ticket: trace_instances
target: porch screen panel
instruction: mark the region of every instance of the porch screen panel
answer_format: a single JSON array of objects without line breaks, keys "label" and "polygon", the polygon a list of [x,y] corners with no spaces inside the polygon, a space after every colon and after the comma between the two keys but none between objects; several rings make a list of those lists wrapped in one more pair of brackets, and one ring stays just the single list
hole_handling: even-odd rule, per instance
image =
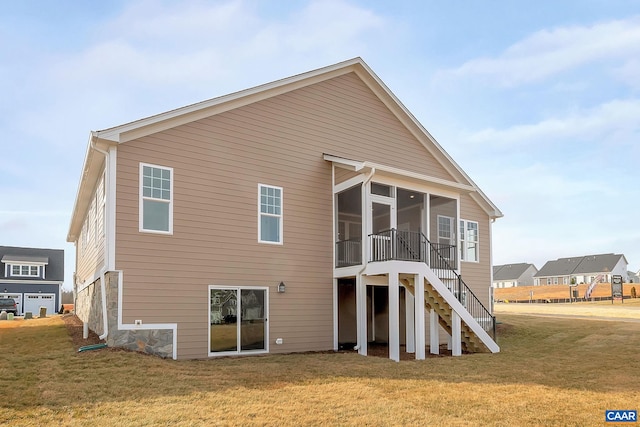
[{"label": "porch screen panel", "polygon": [[336,233],[336,252],[335,267],[344,267],[361,264],[362,232],[362,208],[361,185],[357,185],[336,195],[336,204],[335,221],[337,222]]}]

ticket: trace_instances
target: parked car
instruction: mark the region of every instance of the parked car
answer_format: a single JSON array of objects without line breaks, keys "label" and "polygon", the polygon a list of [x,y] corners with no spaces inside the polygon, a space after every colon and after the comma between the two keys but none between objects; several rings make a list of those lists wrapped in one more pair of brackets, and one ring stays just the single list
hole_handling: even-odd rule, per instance
[{"label": "parked car", "polygon": [[18,311],[16,301],[12,298],[0,298],[0,312],[5,311],[8,313],[12,313],[17,316]]}]

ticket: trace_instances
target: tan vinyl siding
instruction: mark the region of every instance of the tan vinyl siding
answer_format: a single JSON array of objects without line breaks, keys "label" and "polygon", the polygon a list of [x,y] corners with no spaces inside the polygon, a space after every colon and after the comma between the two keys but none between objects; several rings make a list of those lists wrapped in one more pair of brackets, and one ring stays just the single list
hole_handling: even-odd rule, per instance
[{"label": "tan vinyl siding", "polygon": [[99,273],[104,264],[104,211],[103,207],[104,181],[101,177],[93,191],[90,204],[82,226],[80,235],[78,240],[76,260],[77,258],[77,277],[80,283],[88,283],[93,279],[95,274]]},{"label": "tan vinyl siding", "polygon": [[360,175],[360,173],[347,170],[347,169],[336,167],[335,170],[335,184],[338,184],[356,176]]},{"label": "tan vinyl siding", "polygon": [[[314,159],[288,167],[275,156],[265,155],[265,163],[255,159],[248,165],[245,155],[234,161],[230,156],[235,139],[217,140],[218,152],[210,150],[210,138],[184,135],[178,139],[183,145],[155,138],[129,143],[119,148],[117,250],[117,268],[125,270],[123,315],[125,324],[140,318],[146,323],[178,322],[179,357],[207,357],[208,285],[270,286],[270,317],[271,351],[327,350],[332,347],[331,182],[331,166],[319,155]],[[139,161],[174,167],[174,236],[166,236],[138,233],[138,181]],[[270,245],[257,243],[257,206],[258,182],[283,187],[284,245]],[[279,295],[275,289],[281,280],[287,284],[287,292]],[[284,338],[284,345],[276,347],[273,343],[276,337]],[[257,151],[261,142],[255,139]]]},{"label": "tan vinyl siding", "polygon": [[[269,286],[270,352],[287,352],[331,349],[333,344],[332,279],[333,226],[331,164],[323,160],[323,153],[359,160],[366,160],[445,179],[453,179],[355,75],[349,74],[243,107],[122,144],[117,150],[116,241],[116,268],[123,271],[123,323],[141,319],[145,323],[178,323],[178,358],[203,358],[208,356],[208,285]],[[138,232],[139,162],[173,168],[173,236]],[[283,211],[284,245],[258,244],[258,183],[283,187]],[[286,292],[280,295],[275,289],[282,280],[286,285]],[[283,338],[284,345],[275,345],[275,338]]]},{"label": "tan vinyl siding", "polygon": [[483,209],[468,195],[462,195],[460,210],[461,219],[478,222],[479,234],[479,262],[461,262],[461,275],[466,283],[488,309],[490,305],[491,265],[490,258],[490,227],[491,225],[489,217]]}]

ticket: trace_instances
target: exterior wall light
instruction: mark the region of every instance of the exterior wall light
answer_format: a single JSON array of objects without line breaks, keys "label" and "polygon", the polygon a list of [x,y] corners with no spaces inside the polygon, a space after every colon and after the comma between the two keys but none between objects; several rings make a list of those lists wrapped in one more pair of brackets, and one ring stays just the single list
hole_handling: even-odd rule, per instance
[{"label": "exterior wall light", "polygon": [[279,285],[278,286],[278,293],[284,293],[285,291],[285,286],[284,282],[281,281]]}]

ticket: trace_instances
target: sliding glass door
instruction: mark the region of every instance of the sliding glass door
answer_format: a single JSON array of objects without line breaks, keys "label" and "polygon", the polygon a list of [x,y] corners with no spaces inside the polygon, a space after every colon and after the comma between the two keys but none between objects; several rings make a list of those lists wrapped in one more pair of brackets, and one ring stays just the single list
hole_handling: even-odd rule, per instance
[{"label": "sliding glass door", "polygon": [[209,286],[209,352],[210,356],[219,355],[264,352],[268,351],[267,315],[268,301],[268,288],[236,287],[223,287]]}]

